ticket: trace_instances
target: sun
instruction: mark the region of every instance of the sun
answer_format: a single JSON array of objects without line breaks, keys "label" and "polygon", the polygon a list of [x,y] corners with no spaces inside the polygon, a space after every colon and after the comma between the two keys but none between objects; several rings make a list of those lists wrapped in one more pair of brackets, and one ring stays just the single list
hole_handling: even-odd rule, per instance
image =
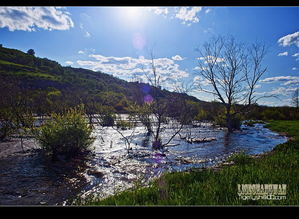
[{"label": "sun", "polygon": [[129,21],[127,22],[132,22],[136,23],[141,22],[144,18],[145,13],[144,12],[144,8],[142,7],[123,7],[122,10],[123,13],[122,13],[124,20]]},{"label": "sun", "polygon": [[141,15],[141,8],[139,7],[126,7],[124,8],[125,14],[129,17],[137,17]]}]

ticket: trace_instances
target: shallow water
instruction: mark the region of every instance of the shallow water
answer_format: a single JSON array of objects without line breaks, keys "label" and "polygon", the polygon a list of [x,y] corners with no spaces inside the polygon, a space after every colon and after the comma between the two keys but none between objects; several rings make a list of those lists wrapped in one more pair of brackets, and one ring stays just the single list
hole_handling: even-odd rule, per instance
[{"label": "shallow water", "polygon": [[[94,196],[103,198],[133,186],[137,183],[146,184],[154,178],[159,176],[166,171],[181,171],[196,167],[203,167],[216,165],[224,161],[231,154],[238,151],[244,150],[249,154],[260,154],[271,150],[278,144],[286,142],[287,138],[264,128],[262,124],[257,124],[253,127],[242,126],[242,130],[227,136],[226,131],[212,126],[206,123],[198,127],[190,128],[193,137],[215,137],[217,141],[189,144],[178,136],[173,139],[163,152],[152,150],[149,143],[152,139],[147,139],[144,128],[136,127],[131,144],[132,150],[128,153],[125,146],[124,140],[121,135],[110,127],[102,128],[96,127],[93,134],[96,139],[91,148],[94,153],[85,160],[77,159],[67,163],[53,163],[45,161],[37,143],[32,139],[24,140],[25,153],[21,151],[20,143],[16,140],[0,144],[0,205],[37,205],[72,204],[72,197],[77,194],[81,197],[90,197]],[[166,128],[161,137],[164,143],[175,130]],[[121,132],[127,137],[131,134],[133,130],[126,130]],[[180,136],[185,136],[190,130],[184,129]]]},{"label": "shallow water", "polygon": [[[212,166],[221,163],[231,154],[240,151],[244,151],[251,155],[264,153],[271,150],[277,145],[286,142],[287,138],[271,131],[263,127],[263,124],[257,124],[253,127],[243,126],[241,130],[233,133],[228,136],[225,130],[217,128],[213,128],[210,124],[204,124],[200,127],[191,128],[192,137],[215,137],[216,141],[189,144],[178,136],[173,139],[164,153],[153,151],[149,145],[144,144],[145,137],[145,131],[142,127],[138,127],[131,144],[132,149],[128,155],[124,145],[124,141],[118,133],[111,128],[97,129],[94,134],[97,138],[93,145],[96,156],[89,164],[94,170],[94,172],[104,173],[99,177],[86,173],[85,176],[89,183],[82,193],[82,197],[89,196],[105,197],[118,191],[123,190],[132,186],[137,182],[145,184],[165,171],[181,171],[192,168]],[[172,129],[166,129],[162,134],[162,140],[166,141],[174,130]],[[126,136],[131,135],[132,130],[127,130],[122,132]],[[188,131],[186,130],[181,133],[182,136],[186,135]]]}]

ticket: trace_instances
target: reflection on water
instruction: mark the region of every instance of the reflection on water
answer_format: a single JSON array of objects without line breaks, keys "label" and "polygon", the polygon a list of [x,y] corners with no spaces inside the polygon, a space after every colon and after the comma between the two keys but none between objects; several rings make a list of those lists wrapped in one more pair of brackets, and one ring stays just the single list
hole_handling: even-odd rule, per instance
[{"label": "reflection on water", "polygon": [[223,138],[224,143],[224,146],[227,147],[228,147],[230,143],[230,139],[231,133],[228,132],[224,134],[224,140]]},{"label": "reflection on water", "polygon": [[[272,150],[277,144],[284,143],[287,139],[265,128],[260,123],[252,127],[243,126],[241,131],[237,131],[229,135],[223,130],[206,123],[199,126],[186,128],[181,133],[181,137],[189,136],[195,138],[216,138],[216,141],[201,143],[188,143],[178,135],[170,143],[165,149],[164,153],[152,150],[150,146],[152,139],[146,135],[146,129],[142,127],[137,127],[131,144],[132,149],[128,155],[124,140],[120,134],[110,127],[102,128],[96,127],[93,133],[96,139],[92,147],[93,155],[85,161],[81,159],[76,159],[71,162],[54,165],[45,161],[43,156],[38,152],[38,146],[33,139],[24,141],[26,153],[20,152],[19,143],[14,141],[6,143],[1,143],[2,150],[2,158],[0,155],[0,205],[15,204],[51,204],[60,203],[79,193],[81,197],[88,196],[106,197],[124,189],[131,187],[136,183],[146,184],[152,179],[159,176],[166,171],[181,171],[192,168],[212,166],[221,163],[232,153],[243,150],[250,154],[259,154]],[[166,128],[161,137],[163,142],[169,139],[174,130]],[[128,136],[133,132],[130,130],[123,131],[124,136]],[[4,148],[11,149],[6,153]],[[69,200],[65,204],[72,204]],[[12,154],[9,156],[3,155]]]},{"label": "reflection on water", "polygon": [[[271,150],[278,144],[286,142],[286,138],[263,127],[263,124],[257,124],[253,127],[242,126],[241,131],[237,131],[228,135],[225,129],[213,128],[209,123],[201,126],[183,130],[180,136],[186,136],[191,133],[194,138],[214,137],[218,140],[204,143],[188,143],[177,135],[172,141],[170,145],[166,147],[165,153],[153,151],[150,146],[151,139],[146,135],[146,131],[143,127],[138,127],[132,143],[133,146],[129,156],[125,150],[124,141],[118,133],[111,128],[105,128],[104,130],[96,129],[94,133],[97,138],[93,145],[96,155],[94,159],[90,162],[91,166],[103,174],[100,179],[95,176],[84,174],[90,183],[83,193],[83,196],[92,194],[98,197],[105,197],[114,193],[119,190],[123,190],[132,186],[138,181],[144,183],[166,171],[180,171],[192,168],[197,168],[210,166],[218,164],[222,162],[231,154],[239,151],[244,151],[251,155],[263,153]],[[166,141],[174,130],[170,129],[166,129],[161,136],[162,140]],[[130,135],[130,130],[126,130],[123,135]],[[110,146],[113,141],[113,147]]]}]

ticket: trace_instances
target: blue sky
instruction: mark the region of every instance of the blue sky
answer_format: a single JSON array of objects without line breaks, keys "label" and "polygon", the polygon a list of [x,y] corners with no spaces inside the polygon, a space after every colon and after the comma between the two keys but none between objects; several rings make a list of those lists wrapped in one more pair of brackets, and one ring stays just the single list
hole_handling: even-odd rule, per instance
[{"label": "blue sky", "polygon": [[[0,41],[4,47],[19,49],[26,52],[30,48],[34,49],[37,57],[45,57],[58,61],[61,65],[86,68],[107,73],[129,81],[135,80],[146,81],[145,73],[150,73],[150,51],[153,51],[158,72],[161,76],[164,87],[170,90],[186,81],[192,81],[199,76],[196,70],[199,54],[196,50],[214,35],[232,35],[239,41],[250,44],[258,40],[266,43],[269,49],[264,64],[268,68],[257,88],[256,95],[278,94],[279,99],[273,98],[262,99],[257,103],[268,105],[289,105],[291,101],[291,94],[299,86],[299,7],[149,7],[145,8],[135,7],[39,7],[0,7]],[[214,98],[200,91],[194,91],[190,94],[204,100],[211,100]]]}]

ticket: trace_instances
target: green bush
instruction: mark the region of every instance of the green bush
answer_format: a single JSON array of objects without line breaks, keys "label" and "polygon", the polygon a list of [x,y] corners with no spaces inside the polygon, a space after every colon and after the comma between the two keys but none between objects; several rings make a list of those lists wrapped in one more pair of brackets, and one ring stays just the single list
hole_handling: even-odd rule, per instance
[{"label": "green bush", "polygon": [[129,129],[133,127],[133,125],[130,121],[122,120],[121,119],[117,121],[116,124],[117,128],[120,129],[125,130]]},{"label": "green bush", "polygon": [[0,141],[2,141],[6,139],[9,135],[16,131],[17,128],[15,124],[15,119],[13,114],[11,110],[12,109],[6,108],[1,108],[0,111]]},{"label": "green bush", "polygon": [[241,119],[240,116],[235,116],[237,117],[233,117],[232,120],[232,128],[238,130],[240,130],[241,123]]},{"label": "green bush", "polygon": [[115,121],[115,115],[111,113],[106,113],[108,114],[104,114],[102,118],[102,126],[113,126]]},{"label": "green bush", "polygon": [[4,140],[16,130],[15,124],[8,120],[3,120],[2,122],[1,120],[0,127],[0,141],[3,141]]},{"label": "green bush", "polygon": [[225,115],[221,114],[219,114],[214,117],[214,122],[218,125],[222,127],[226,127],[226,120]]},{"label": "green bush", "polygon": [[[220,115],[215,116],[214,120],[216,124],[221,126],[222,127],[227,127],[226,118],[227,117],[223,114],[218,114]],[[241,123],[241,117],[238,115],[231,118],[231,125],[233,129],[238,130],[240,129]]]},{"label": "green bush", "polygon": [[58,155],[64,155],[67,159],[87,149],[92,144],[93,140],[91,137],[92,129],[88,124],[85,119],[84,114],[83,107],[81,106],[70,109],[64,114],[57,114],[55,113],[51,114],[51,119],[46,122],[40,129],[37,133],[36,137],[41,146],[48,154],[52,155],[52,159],[56,159]]}]

